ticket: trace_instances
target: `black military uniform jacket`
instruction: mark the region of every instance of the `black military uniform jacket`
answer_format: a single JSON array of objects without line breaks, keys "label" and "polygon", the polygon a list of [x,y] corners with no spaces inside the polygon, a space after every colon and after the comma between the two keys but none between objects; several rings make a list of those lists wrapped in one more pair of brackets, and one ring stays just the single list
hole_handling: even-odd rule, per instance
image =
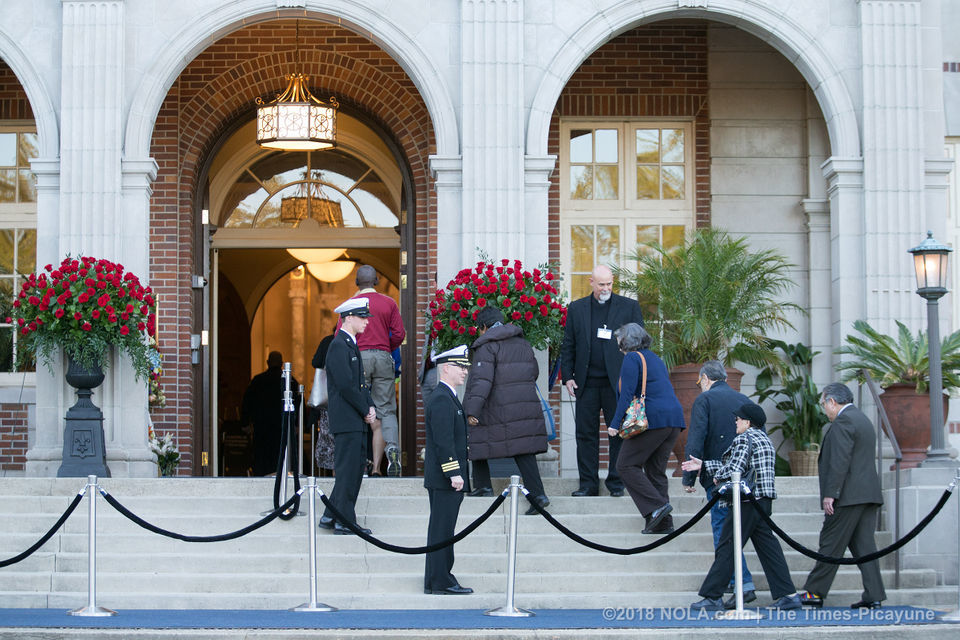
[{"label": "black military uniform jacket", "polygon": [[447,384],[440,382],[436,390],[430,397],[425,410],[426,436],[426,448],[424,470],[424,486],[429,489],[453,490],[449,478],[459,475],[464,478],[465,486],[463,490],[467,491],[467,431],[465,415],[459,399]]},{"label": "black military uniform jacket", "polygon": [[325,361],[328,383],[328,407],[330,432],[334,434],[356,432],[361,432],[367,427],[363,419],[374,404],[369,390],[365,385],[362,360],[356,342],[345,332],[340,329],[330,344]]}]

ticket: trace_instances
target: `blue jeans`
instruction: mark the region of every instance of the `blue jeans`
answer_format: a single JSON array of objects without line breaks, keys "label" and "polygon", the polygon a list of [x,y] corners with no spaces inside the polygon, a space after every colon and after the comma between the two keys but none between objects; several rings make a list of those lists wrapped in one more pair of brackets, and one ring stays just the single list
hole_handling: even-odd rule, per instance
[{"label": "blue jeans", "polygon": [[[718,547],[721,533],[725,520],[732,511],[730,506],[719,500],[711,509],[711,521],[714,545],[715,549]],[[745,559],[741,551],[743,591],[745,592],[755,590],[755,586],[752,579],[752,575],[747,567]],[[716,486],[712,485],[706,489],[706,493],[708,500],[712,499],[717,490]],[[733,586],[734,576],[731,575],[729,584]]]}]

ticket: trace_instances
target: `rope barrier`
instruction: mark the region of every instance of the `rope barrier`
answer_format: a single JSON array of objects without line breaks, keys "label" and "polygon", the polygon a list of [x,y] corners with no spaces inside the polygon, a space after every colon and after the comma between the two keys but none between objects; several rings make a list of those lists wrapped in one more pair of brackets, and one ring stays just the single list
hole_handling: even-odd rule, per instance
[{"label": "rope barrier", "polygon": [[[755,509],[760,516],[783,541],[795,550],[804,555],[817,561],[829,564],[850,565],[867,563],[894,552],[905,545],[918,535],[930,523],[943,507],[952,495],[953,485],[951,484],[931,511],[909,532],[899,540],[884,548],[866,555],[854,558],[836,557],[826,556],[807,548],[792,538],[785,532],[760,508]],[[756,499],[753,494],[748,492],[745,497],[756,506]]]},{"label": "rope barrier", "polygon": [[203,543],[225,541],[235,539],[252,532],[264,526],[278,517],[300,499],[300,494],[303,490],[295,494],[286,502],[258,521],[241,529],[229,533],[210,536],[190,536],[166,530],[156,526],[144,520],[125,507],[105,490],[100,487],[100,493],[108,503],[124,516],[141,527],[157,534],[187,542]]},{"label": "rope barrier", "polygon": [[[287,482],[287,471],[286,466],[290,466],[293,474],[295,491],[292,502],[288,501],[291,505],[288,511],[281,511],[278,517],[282,520],[289,520],[296,516],[299,510],[301,489],[299,460],[296,443],[296,434],[292,433],[292,412],[284,410],[283,415],[281,433],[281,445],[278,457],[277,468],[273,490],[273,503],[276,511],[280,505],[281,482]],[[284,458],[292,459],[292,464],[284,465]]]},{"label": "rope barrier", "polygon": [[342,524],[364,540],[383,550],[410,555],[424,554],[439,550],[457,543],[477,529],[502,505],[508,494],[508,490],[504,490],[492,503],[488,509],[460,532],[448,539],[431,545],[418,547],[404,547],[386,543],[362,531],[356,524],[345,521],[342,515],[332,504],[324,493],[317,489],[321,500],[337,522]]},{"label": "rope barrier", "polygon": [[17,563],[25,559],[34,553],[54,535],[62,526],[74,511],[83,499],[86,490],[85,486],[75,497],[71,503],[50,530],[33,545],[23,552],[6,560],[0,561],[0,568],[9,566]]},{"label": "rope barrier", "polygon": [[653,550],[669,542],[689,530],[701,519],[706,516],[721,496],[718,491],[691,519],[672,532],[646,545],[630,548],[618,548],[600,544],[586,539],[571,531],[558,521],[532,498],[528,491],[524,488],[524,493],[530,503],[536,510],[542,516],[559,531],[575,542],[601,552],[620,555],[633,555]]}]

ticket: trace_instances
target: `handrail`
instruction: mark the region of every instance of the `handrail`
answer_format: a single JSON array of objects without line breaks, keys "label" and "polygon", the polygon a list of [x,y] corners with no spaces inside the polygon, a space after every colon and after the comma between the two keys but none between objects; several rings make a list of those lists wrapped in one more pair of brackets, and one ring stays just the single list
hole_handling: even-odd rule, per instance
[{"label": "handrail", "polygon": [[[869,371],[865,369],[859,370],[872,396],[878,411],[880,428],[892,446],[895,460],[894,524],[894,540],[899,539],[901,519],[900,506],[900,492],[901,488],[900,477],[902,458],[902,452],[891,426],[875,383]],[[882,473],[883,459],[881,438],[878,436],[876,457],[878,476],[881,480],[882,489]],[[900,588],[901,555],[898,549],[895,553],[895,587]]]}]

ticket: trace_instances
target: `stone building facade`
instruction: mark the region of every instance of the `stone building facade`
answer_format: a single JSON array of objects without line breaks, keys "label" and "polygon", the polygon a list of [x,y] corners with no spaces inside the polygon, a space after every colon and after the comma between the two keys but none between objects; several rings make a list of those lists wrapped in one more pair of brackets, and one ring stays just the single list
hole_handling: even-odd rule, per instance
[{"label": "stone building facade", "polygon": [[[166,407],[148,409],[147,390],[116,357],[95,400],[104,409],[109,466],[116,476],[156,473],[146,443],[148,416],[157,430],[175,433],[182,452],[181,474],[224,474],[228,437],[238,436],[239,399],[250,376],[263,369],[266,351],[282,347],[300,381],[309,383],[312,350],[331,327],[333,305],[353,291],[350,279],[329,282],[308,277],[289,248],[343,248],[351,260],[375,265],[403,311],[408,334],[399,385],[406,473],[415,473],[422,434],[415,374],[423,348],[423,315],[435,273],[441,285],[480,255],[560,264],[568,296],[583,295],[586,274],[594,262],[624,263],[638,243],[651,239],[673,242],[694,228],[715,226],[746,237],[754,248],[778,247],[795,266],[790,300],[807,310],[788,337],[823,352],[815,366],[818,381],[831,378],[831,352],[860,317],[886,329],[898,318],[920,329],[926,320],[906,252],[930,229],[945,239],[955,232],[948,210],[951,169],[944,90],[951,54],[943,36],[958,26],[956,13],[939,0],[438,0],[432,2],[315,0],[5,0],[0,28],[0,175],[18,186],[0,193],[0,231],[5,232],[3,285],[16,286],[20,274],[77,252],[117,260],[152,284],[159,297],[159,337]],[[17,373],[9,363],[0,377],[0,466],[9,473],[52,476],[60,464],[63,413],[73,400],[58,368]],[[255,100],[277,96],[294,70],[306,73],[315,96],[335,96],[342,106],[338,148],[304,157],[261,150],[254,141]],[[344,222],[339,228],[277,221],[264,214],[297,197],[335,202]],[[551,396],[560,419],[558,473],[576,473],[570,400],[556,391]]]}]

